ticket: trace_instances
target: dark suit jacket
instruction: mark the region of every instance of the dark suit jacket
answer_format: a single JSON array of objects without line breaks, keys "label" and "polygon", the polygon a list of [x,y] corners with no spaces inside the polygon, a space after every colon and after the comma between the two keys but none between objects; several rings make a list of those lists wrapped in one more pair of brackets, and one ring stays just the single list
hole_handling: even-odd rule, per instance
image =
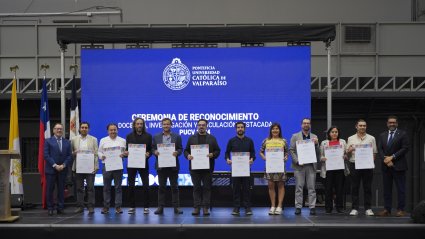
[{"label": "dark suit jacket", "polygon": [[[178,158],[182,153],[183,152],[182,141],[181,136],[175,133],[171,132],[171,143],[175,143],[175,151],[177,151],[176,163],[176,167],[171,167],[171,169],[179,171],[179,162]],[[152,155],[156,149],[157,151],[157,144],[162,144],[163,142],[163,134],[162,132],[157,134],[153,137],[153,141],[152,150],[153,150]],[[158,170],[161,170],[161,168],[158,168],[158,157],[156,156],[155,168]]]},{"label": "dark suit jacket", "polygon": [[[220,155],[220,151],[221,151],[218,145],[217,141],[215,137],[207,133],[206,138],[206,142],[209,146],[209,153],[213,153],[213,157],[210,160],[210,171],[213,172],[214,170],[215,159]],[[191,154],[191,150],[190,146],[193,145],[197,145],[199,144],[198,139],[198,133],[193,134],[188,140],[186,147],[184,151],[184,154],[186,158]],[[189,160],[190,164],[190,171],[191,169],[191,163]]]},{"label": "dark suit jacket", "polygon": [[[60,165],[65,163],[65,167],[72,167],[72,159],[71,146],[70,141],[64,138],[62,138],[62,151],[60,151],[58,143],[55,136],[54,138],[54,136],[50,138],[45,140],[44,147],[44,158],[46,162],[45,165],[45,174],[54,174],[57,172],[53,167],[54,164]],[[61,172],[65,172],[68,170],[64,170]]]},{"label": "dark suit jacket", "polygon": [[390,156],[394,155],[396,159],[393,159],[394,166],[394,170],[399,171],[404,171],[408,169],[407,164],[406,155],[408,151],[409,147],[409,141],[407,133],[403,130],[397,129],[390,145],[387,145],[388,137],[389,133],[388,130],[380,134],[377,147],[378,147],[378,155],[379,159],[382,163],[382,170],[387,170],[388,168],[384,162],[384,156]]}]

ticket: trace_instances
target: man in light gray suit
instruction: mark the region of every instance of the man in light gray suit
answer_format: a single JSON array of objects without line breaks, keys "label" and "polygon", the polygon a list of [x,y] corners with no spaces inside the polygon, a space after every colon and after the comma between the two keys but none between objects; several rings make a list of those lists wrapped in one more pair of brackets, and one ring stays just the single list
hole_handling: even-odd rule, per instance
[{"label": "man in light gray suit", "polygon": [[[76,177],[75,176],[77,191],[77,207],[74,213],[82,213],[84,210],[84,192],[85,194],[84,180],[86,180],[87,186],[88,208],[90,214],[94,213],[95,199],[94,183],[95,179],[95,174],[99,168],[98,155],[98,139],[88,134],[89,130],[89,122],[82,122],[79,129],[80,135],[75,137],[71,141],[72,152],[74,159],[72,167],[72,171],[75,173]],[[94,166],[94,171],[88,174],[86,173],[76,173],[76,157],[79,150],[88,150],[93,152],[94,154],[93,162]]]},{"label": "man in light gray suit", "polygon": [[310,215],[316,215],[315,207],[316,201],[316,196],[315,185],[316,177],[317,163],[303,164],[305,165],[299,163],[298,158],[296,142],[300,140],[305,140],[309,139],[313,140],[315,146],[316,158],[316,162],[319,162],[320,158],[320,153],[318,137],[314,134],[310,132],[311,126],[311,120],[308,118],[303,118],[301,128],[303,129],[299,132],[292,135],[290,145],[290,151],[292,158],[292,168],[294,169],[294,173],[296,182],[295,197],[295,214],[300,216],[303,203],[303,189],[306,182],[307,184],[308,194],[308,198],[310,211]]},{"label": "man in light gray suit", "polygon": [[[171,187],[172,197],[172,205],[174,208],[174,214],[182,214],[183,212],[179,207],[179,193],[178,184],[179,162],[178,158],[182,153],[183,149],[181,136],[175,133],[171,132],[172,121],[168,118],[164,118],[162,121],[163,132],[156,134],[153,138],[153,143],[152,147],[153,153],[156,157],[155,169],[157,169],[159,186],[158,191],[158,208],[154,213],[158,215],[163,215],[163,209],[165,206],[165,197],[166,193],[167,179],[169,179]],[[158,164],[158,158],[159,154],[158,150],[158,144],[162,144],[165,143],[175,143],[175,151],[172,153],[176,160],[176,167],[168,167],[160,168]]]}]

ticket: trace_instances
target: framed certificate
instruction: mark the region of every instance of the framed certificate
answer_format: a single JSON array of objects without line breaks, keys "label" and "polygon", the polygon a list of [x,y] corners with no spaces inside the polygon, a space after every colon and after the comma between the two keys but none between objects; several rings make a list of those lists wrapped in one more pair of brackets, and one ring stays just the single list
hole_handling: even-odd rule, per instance
[{"label": "framed certificate", "polygon": [[159,153],[158,158],[158,167],[161,168],[172,167],[176,167],[176,157],[172,155],[175,151],[175,144],[173,143],[168,143],[166,144],[159,144],[157,145],[157,149]]},{"label": "framed certificate", "polygon": [[355,169],[372,169],[376,166],[374,164],[373,153],[373,149],[372,144],[359,144],[355,145],[355,152],[354,150],[355,156]]},{"label": "framed certificate", "polygon": [[94,153],[90,150],[80,150],[77,152],[76,159],[76,173],[79,174],[92,174],[94,171],[94,162],[95,164],[94,157]]},{"label": "framed certificate", "polygon": [[342,145],[336,145],[334,146],[325,146],[324,148],[324,152],[326,159],[326,171],[336,170],[340,170],[345,168],[344,164],[344,160],[343,155],[344,157],[344,149]]},{"label": "framed certificate", "polygon": [[128,144],[128,160],[127,167],[130,168],[145,168],[146,162],[146,144]]},{"label": "framed certificate", "polygon": [[116,147],[105,148],[104,151],[105,158],[104,163],[105,161],[105,167],[106,171],[122,170],[123,168],[122,158],[120,156],[122,153],[122,149],[120,146],[116,146]]},{"label": "framed certificate", "polygon": [[266,148],[266,173],[284,173],[285,171],[284,151],[284,149],[280,147],[273,147],[269,148]]},{"label": "framed certificate", "polygon": [[232,162],[231,167],[232,172],[231,170],[232,177],[249,177],[250,175],[250,164],[249,166],[250,153],[248,152],[231,152],[231,158]]},{"label": "framed certificate", "polygon": [[191,145],[191,154],[193,158],[193,160],[191,160],[191,168],[192,170],[203,169],[210,169],[209,158],[208,156],[209,152],[209,145],[207,144],[203,144],[201,145]]},{"label": "framed certificate", "polygon": [[306,164],[315,163],[318,161],[317,160],[314,141],[310,139],[306,139],[308,140],[300,140],[296,142],[296,148],[298,159],[299,164]]}]

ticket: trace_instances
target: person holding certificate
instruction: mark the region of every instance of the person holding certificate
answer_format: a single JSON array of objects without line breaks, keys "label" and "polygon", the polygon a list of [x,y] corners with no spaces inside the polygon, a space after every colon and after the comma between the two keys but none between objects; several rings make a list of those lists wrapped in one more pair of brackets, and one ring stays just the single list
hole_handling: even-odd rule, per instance
[{"label": "person holding certificate", "polygon": [[[264,178],[268,180],[268,190],[271,203],[271,207],[269,211],[269,215],[281,215],[283,208],[283,202],[285,194],[285,187],[286,175],[284,165],[288,158],[288,147],[286,139],[283,138],[282,135],[281,127],[279,123],[274,123],[270,126],[269,135],[263,142],[260,151],[260,155],[264,161],[265,159],[267,165],[267,159],[272,160],[271,155],[272,150],[274,152],[281,153],[280,160],[283,165],[283,172],[276,172],[277,170],[272,170],[273,172],[267,173],[267,168]],[[278,189],[278,202],[276,205],[276,184]]]},{"label": "person holding certificate", "polygon": [[317,163],[320,159],[320,150],[317,135],[310,132],[311,126],[311,120],[307,118],[302,119],[301,131],[292,135],[290,146],[290,151],[292,158],[292,169],[293,167],[296,182],[295,191],[295,215],[300,215],[303,204],[303,190],[305,183],[307,184],[308,194],[308,200],[310,211],[310,215],[316,215],[315,204],[316,206],[316,193],[315,188]]},{"label": "person holding certificate", "polygon": [[126,136],[126,150],[124,154],[125,156],[132,157],[129,153],[129,144],[135,146],[143,146],[145,149],[143,155],[138,155],[133,159],[144,161],[141,166],[127,166],[128,178],[128,191],[130,207],[127,214],[135,214],[136,210],[135,189],[135,181],[137,172],[139,172],[142,182],[144,211],[143,209],[143,214],[149,214],[149,206],[150,202],[149,197],[149,168],[148,159],[150,158],[152,149],[152,135],[146,132],[145,121],[141,118],[134,118],[132,125],[132,132]]},{"label": "person holding certificate", "polygon": [[[357,216],[359,209],[359,194],[360,184],[362,181],[364,194],[364,207],[366,216],[374,216],[374,213],[371,208],[372,196],[372,189],[373,171],[374,165],[373,161],[377,152],[376,142],[374,137],[366,133],[367,125],[365,120],[359,119],[356,124],[357,133],[348,138],[346,152],[349,159],[349,167],[351,182],[352,209],[350,213],[351,216]],[[370,154],[361,154],[362,157],[356,159],[356,147],[359,151],[365,149],[369,149]],[[367,165],[365,166],[359,165],[361,163]]]},{"label": "person holding certificate", "polygon": [[[193,185],[194,209],[191,215],[199,215],[201,206],[203,209],[203,215],[207,216],[210,215],[209,208],[210,208],[212,179],[212,174],[214,170],[214,161],[220,154],[220,150],[216,138],[212,135],[207,133],[207,129],[208,121],[204,119],[200,119],[197,123],[197,128],[198,132],[193,135],[189,138],[184,151],[184,155],[189,161],[190,172]],[[193,163],[196,161],[201,163]]]},{"label": "person holding certificate", "polygon": [[407,154],[409,150],[409,139],[407,134],[404,130],[398,129],[398,118],[395,116],[389,116],[387,120],[387,125],[388,129],[381,134],[378,140],[378,153],[383,175],[384,197],[385,206],[383,211],[379,212],[377,216],[391,216],[392,200],[392,195],[393,181],[397,189],[397,198],[398,200],[396,216],[401,217],[405,216],[406,212],[404,211],[405,207],[406,176],[406,172],[408,168],[407,159]]},{"label": "person holding certificate", "polygon": [[179,207],[180,205],[178,184],[179,162],[178,158],[182,153],[183,149],[181,136],[171,131],[172,123],[171,119],[165,117],[162,121],[162,132],[157,134],[153,137],[153,146],[152,144],[153,152],[156,157],[156,162],[155,167],[157,170],[159,187],[158,190],[158,207],[154,214],[163,215],[163,209],[165,206],[165,202],[167,179],[169,179],[171,188],[172,198],[172,204],[175,214],[182,214],[183,212]]},{"label": "person holding certificate", "polygon": [[334,190],[336,196],[335,200],[336,210],[339,213],[344,213],[343,204],[343,189],[345,178],[344,172],[346,171],[345,162],[348,159],[345,152],[346,145],[346,141],[344,139],[340,139],[340,131],[337,126],[331,126],[327,132],[327,139],[322,142],[320,148],[322,165],[321,166],[321,177],[326,179],[325,184],[325,210],[326,214],[330,214],[332,211],[334,203],[333,197],[334,195]]},{"label": "person holding certificate", "polygon": [[118,127],[115,123],[111,123],[107,125],[108,135],[100,140],[98,151],[98,157],[102,160],[103,168],[102,172],[103,176],[103,181],[104,185],[103,190],[103,208],[101,212],[103,214],[109,213],[110,204],[111,198],[111,190],[112,180],[114,181],[115,189],[115,213],[119,214],[123,213],[121,208],[122,204],[122,181],[123,173],[122,158],[126,156],[123,153],[125,149],[126,145],[126,141],[122,138],[117,135],[118,131]]},{"label": "person holding certificate", "polygon": [[[233,167],[238,167],[244,171],[239,173],[242,175],[249,175],[247,176],[236,176],[232,175],[233,201],[234,207],[232,215],[240,215],[241,197],[242,195],[243,199],[243,205],[245,208],[245,215],[252,215],[251,205],[250,198],[250,184],[251,180],[249,167],[255,159],[255,151],[254,144],[253,140],[245,135],[245,130],[246,124],[242,122],[237,122],[235,126],[237,135],[229,140],[226,148],[225,157],[227,164],[232,165],[232,172],[234,171]],[[239,156],[240,162],[236,163],[235,155],[231,153],[245,153],[240,155]]]},{"label": "person holding certificate", "polygon": [[[72,152],[74,157],[74,162],[72,166],[72,171],[76,173],[75,176],[77,191],[77,207],[74,213],[82,213],[84,210],[84,197],[85,191],[84,180],[86,180],[87,187],[88,209],[90,214],[94,213],[95,199],[94,183],[95,179],[95,174],[99,168],[98,157],[98,139],[88,134],[90,126],[88,122],[81,122],[79,131],[80,135],[74,137],[71,141]],[[83,156],[87,156],[86,160]]]}]

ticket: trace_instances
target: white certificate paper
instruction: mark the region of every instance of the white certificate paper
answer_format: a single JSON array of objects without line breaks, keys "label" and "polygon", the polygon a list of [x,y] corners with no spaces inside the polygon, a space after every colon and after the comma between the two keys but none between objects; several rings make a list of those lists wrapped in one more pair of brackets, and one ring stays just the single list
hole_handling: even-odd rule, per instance
[{"label": "white certificate paper", "polygon": [[266,148],[266,173],[284,173],[285,171],[284,151],[284,148],[276,147],[272,147],[270,148]]},{"label": "white certificate paper", "polygon": [[337,170],[345,169],[344,168],[344,161],[343,157],[344,153],[344,149],[342,145],[336,145],[334,146],[325,146],[324,148],[325,152],[324,152],[326,160],[326,171]]},{"label": "white certificate paper", "polygon": [[357,144],[359,145],[355,145],[355,169],[372,169],[376,166],[374,164],[373,153],[373,149],[372,144]]},{"label": "white certificate paper", "polygon": [[105,163],[105,167],[106,171],[122,170],[123,168],[122,158],[120,156],[122,153],[122,149],[120,146],[116,146],[116,147],[105,148],[104,150],[104,154],[106,158],[104,161]]},{"label": "white certificate paper", "polygon": [[249,177],[250,175],[250,164],[249,166],[250,153],[248,152],[231,152],[231,161],[232,159],[231,170],[232,168],[231,175],[233,177]]},{"label": "white certificate paper", "polygon": [[145,168],[146,162],[146,144],[128,144],[128,160],[127,167],[130,168]]},{"label": "white certificate paper", "polygon": [[299,164],[301,165],[305,164],[316,163],[317,159],[315,149],[315,145],[313,140],[309,139],[305,140],[300,140],[296,142],[296,148],[298,159]]},{"label": "white certificate paper", "polygon": [[209,145],[207,144],[203,144],[201,145],[191,145],[191,154],[193,158],[193,160],[191,160],[191,168],[192,170],[203,169],[210,169],[209,158],[208,156],[209,152]]},{"label": "white certificate paper", "polygon": [[158,160],[158,166],[159,168],[172,167],[176,167],[176,157],[172,155],[175,151],[175,144],[173,143],[168,143],[166,144],[159,144],[157,145],[157,149],[159,153]]},{"label": "white certificate paper", "polygon": [[76,159],[76,173],[81,174],[92,174],[94,171],[94,153],[90,150],[80,150],[77,152]]}]

